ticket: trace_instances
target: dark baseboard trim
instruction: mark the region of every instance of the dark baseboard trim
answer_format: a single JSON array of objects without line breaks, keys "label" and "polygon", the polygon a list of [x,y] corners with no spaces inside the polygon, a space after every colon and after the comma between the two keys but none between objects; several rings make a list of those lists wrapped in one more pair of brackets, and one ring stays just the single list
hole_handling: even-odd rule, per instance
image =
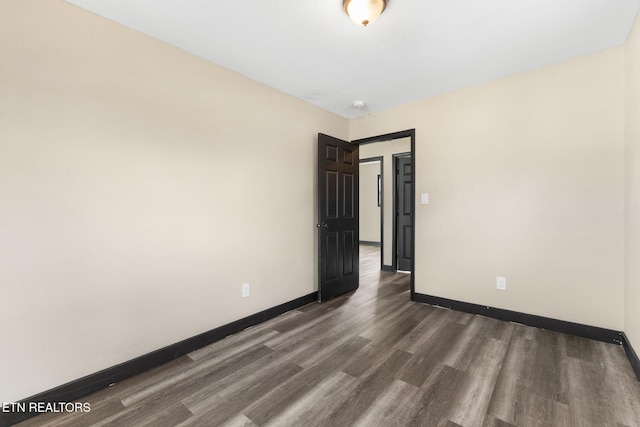
[{"label": "dark baseboard trim", "polygon": [[627,337],[623,331],[622,334],[622,345],[634,371],[639,382],[640,380],[640,360],[637,355]]},{"label": "dark baseboard trim", "polygon": [[413,301],[435,305],[444,307],[473,314],[477,314],[501,320],[513,322],[576,336],[604,342],[619,344],[623,344],[623,332],[565,321],[529,314],[448,299],[423,294],[415,293],[413,297]]},{"label": "dark baseboard trim", "polygon": [[392,266],[386,265],[382,265],[381,268],[382,272],[383,271],[395,272],[396,271],[394,267]]},{"label": "dark baseboard trim", "polygon": [[368,241],[364,241],[360,240],[358,244],[371,246],[381,247],[381,242]]},{"label": "dark baseboard trim", "polygon": [[[107,387],[112,384],[123,380],[170,361],[250,327],[271,319],[289,311],[317,301],[317,291],[301,297],[219,327],[139,357],[84,377],[36,395],[32,396],[17,403],[25,403],[28,410],[29,402],[55,403],[60,402],[73,402],[91,393]],[[39,414],[28,411],[24,412],[0,412],[0,426],[10,426]]]}]

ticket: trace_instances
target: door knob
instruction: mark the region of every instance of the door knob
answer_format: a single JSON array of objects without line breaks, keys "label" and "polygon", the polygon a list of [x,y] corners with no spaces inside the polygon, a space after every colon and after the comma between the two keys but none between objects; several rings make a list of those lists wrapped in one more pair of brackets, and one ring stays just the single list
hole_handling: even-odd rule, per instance
[{"label": "door knob", "polygon": [[317,224],[317,228],[320,229],[326,229],[328,228],[328,224],[324,223],[320,223],[322,224]]}]

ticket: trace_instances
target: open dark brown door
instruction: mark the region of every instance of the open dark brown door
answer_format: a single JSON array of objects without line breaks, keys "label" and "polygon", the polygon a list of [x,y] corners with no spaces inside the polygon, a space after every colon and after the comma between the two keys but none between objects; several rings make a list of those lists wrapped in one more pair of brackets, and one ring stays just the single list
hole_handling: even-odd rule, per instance
[{"label": "open dark brown door", "polygon": [[318,218],[319,246],[319,301],[325,301],[358,288],[359,280],[359,237],[358,202],[359,190],[358,169],[359,165],[358,146],[323,134],[318,134]]}]

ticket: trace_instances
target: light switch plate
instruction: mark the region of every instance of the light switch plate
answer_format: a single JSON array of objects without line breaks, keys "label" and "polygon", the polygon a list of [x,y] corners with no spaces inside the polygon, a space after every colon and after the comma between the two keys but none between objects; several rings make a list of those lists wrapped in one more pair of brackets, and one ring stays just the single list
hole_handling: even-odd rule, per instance
[{"label": "light switch plate", "polygon": [[421,196],[421,204],[428,204],[429,202],[429,197],[428,193],[422,193]]}]

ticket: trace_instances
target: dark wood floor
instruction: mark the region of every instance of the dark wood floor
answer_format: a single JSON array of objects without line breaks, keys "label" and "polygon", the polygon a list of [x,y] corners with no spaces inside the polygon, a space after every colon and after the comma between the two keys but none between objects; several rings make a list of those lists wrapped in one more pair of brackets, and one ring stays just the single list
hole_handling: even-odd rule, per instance
[{"label": "dark wood floor", "polygon": [[20,424],[24,426],[103,426],[385,426],[640,426],[640,386],[621,347],[409,301],[409,274],[380,272],[378,248],[361,246],[361,287],[357,292],[322,304],[311,304],[230,337],[81,400],[91,403],[91,412],[84,414],[44,415]]}]

